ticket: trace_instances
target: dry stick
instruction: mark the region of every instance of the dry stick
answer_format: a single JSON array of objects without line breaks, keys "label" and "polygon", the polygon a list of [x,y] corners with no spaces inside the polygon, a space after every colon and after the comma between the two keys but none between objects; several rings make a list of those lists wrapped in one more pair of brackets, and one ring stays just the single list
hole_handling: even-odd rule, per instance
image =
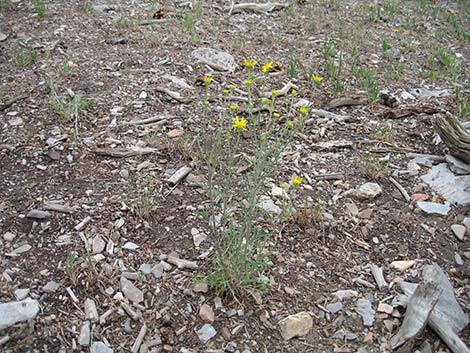
[{"label": "dry stick", "polygon": [[391,177],[389,177],[390,182],[398,189],[404,198],[407,202],[410,202],[410,197],[406,190],[393,178]]},{"label": "dry stick", "polygon": [[192,98],[185,98],[180,95],[180,93],[173,91],[170,90],[164,87],[158,86],[155,89],[156,91],[161,92],[166,94],[177,101],[181,103],[188,103],[192,101]]},{"label": "dry stick", "polygon": [[161,116],[156,116],[154,117],[131,121],[126,121],[120,124],[120,125],[124,126],[131,125],[144,125],[152,123],[166,119],[165,117]]},{"label": "dry stick", "polygon": [[14,97],[6,102],[2,105],[0,105],[0,111],[2,111],[6,109],[15,103],[21,100],[25,99],[30,95],[23,94],[25,95],[19,95],[21,96]]},{"label": "dry stick", "polygon": [[387,283],[384,278],[383,273],[383,269],[374,264],[370,264],[370,268],[373,276],[380,290],[387,287]]}]

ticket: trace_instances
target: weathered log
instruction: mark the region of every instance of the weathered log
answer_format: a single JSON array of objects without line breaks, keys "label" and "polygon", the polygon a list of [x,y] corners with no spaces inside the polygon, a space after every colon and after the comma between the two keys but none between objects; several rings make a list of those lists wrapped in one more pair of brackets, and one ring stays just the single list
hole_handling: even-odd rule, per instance
[{"label": "weathered log", "polygon": [[449,114],[438,114],[435,119],[435,127],[437,132],[450,151],[450,154],[458,158],[467,163],[470,163],[470,134],[458,119]]}]

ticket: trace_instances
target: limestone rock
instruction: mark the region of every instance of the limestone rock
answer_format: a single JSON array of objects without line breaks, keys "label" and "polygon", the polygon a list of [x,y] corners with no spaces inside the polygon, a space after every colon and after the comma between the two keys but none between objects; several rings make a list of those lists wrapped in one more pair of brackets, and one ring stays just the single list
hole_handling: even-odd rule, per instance
[{"label": "limestone rock", "polygon": [[374,199],[379,196],[382,192],[381,188],[378,184],[369,182],[362,185],[357,189],[351,189],[345,192],[343,196],[351,197],[355,199],[362,200],[370,200]]},{"label": "limestone rock", "polygon": [[279,321],[280,331],[282,336],[284,340],[288,340],[295,337],[304,336],[308,334],[313,325],[313,320],[310,314],[306,312],[301,312],[289,316]]},{"label": "limestone rock", "polygon": [[196,332],[198,336],[198,337],[202,343],[206,343],[207,342],[217,334],[217,333],[213,326],[209,324],[204,324],[201,329]]},{"label": "limestone rock", "polygon": [[136,303],[139,303],[143,301],[143,292],[139,289],[130,281],[123,276],[121,276],[120,283],[120,287],[123,294],[130,300]]},{"label": "limestone rock", "polygon": [[0,304],[0,331],[19,322],[27,321],[35,318],[39,311],[39,301],[28,298],[22,301],[3,303]]},{"label": "limestone rock", "polygon": [[234,57],[230,54],[226,52],[220,51],[210,48],[204,47],[196,49],[192,52],[191,56],[200,62],[207,65],[216,70],[221,71],[226,71],[233,72],[237,66]]},{"label": "limestone rock", "polygon": [[451,227],[451,229],[458,240],[463,241],[464,241],[464,239],[466,231],[466,227],[462,225],[457,224],[453,224]]}]

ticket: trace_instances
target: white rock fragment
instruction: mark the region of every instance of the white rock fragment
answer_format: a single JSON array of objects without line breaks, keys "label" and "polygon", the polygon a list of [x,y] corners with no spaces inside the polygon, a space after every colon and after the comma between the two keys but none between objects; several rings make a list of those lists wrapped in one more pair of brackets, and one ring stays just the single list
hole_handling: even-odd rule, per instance
[{"label": "white rock fragment", "polygon": [[132,242],[127,242],[121,247],[124,249],[132,251],[137,250],[139,247],[140,246]]},{"label": "white rock fragment", "polygon": [[279,321],[279,325],[281,334],[284,340],[288,340],[295,337],[298,337],[307,335],[313,325],[313,320],[310,314],[306,312],[301,312],[289,316]]},{"label": "white rock fragment", "polygon": [[217,334],[216,330],[215,329],[212,325],[208,324],[204,324],[196,333],[197,333],[198,337],[202,343],[206,343],[207,342]]},{"label": "white rock fragment", "polygon": [[28,288],[24,289],[16,289],[14,292],[14,294],[17,300],[20,301],[24,299],[29,295],[30,291],[30,289]]},{"label": "white rock fragment", "polygon": [[264,198],[263,198],[257,206],[262,209],[268,213],[276,215],[280,215],[282,213],[282,209],[278,206],[276,205],[272,199],[266,197]]},{"label": "white rock fragment", "polygon": [[91,347],[91,353],[113,353],[113,349],[112,349],[106,345],[102,342],[93,342],[92,346]]},{"label": "white rock fragment", "polygon": [[139,289],[130,281],[123,276],[121,276],[120,282],[120,286],[121,290],[125,297],[126,297],[133,302],[138,303],[142,302],[143,300],[143,292]]},{"label": "white rock fragment", "polygon": [[198,267],[196,263],[192,261],[181,259],[177,257],[169,255],[167,259],[167,262],[172,264],[176,266],[180,269],[197,269]]},{"label": "white rock fragment", "polygon": [[54,281],[48,281],[46,285],[42,287],[42,290],[47,293],[50,293],[55,292],[60,288],[60,284]]},{"label": "white rock fragment", "polygon": [[365,326],[372,326],[374,321],[375,313],[375,312],[372,308],[371,302],[367,299],[361,298],[356,303],[356,310],[359,315],[363,318],[363,322]]},{"label": "white rock fragment", "polygon": [[351,197],[360,200],[370,200],[374,199],[379,196],[382,192],[381,188],[378,184],[369,182],[362,185],[357,189],[351,189],[345,192],[343,196]]},{"label": "white rock fragment", "polygon": [[15,238],[16,236],[15,234],[10,232],[7,232],[3,234],[3,239],[8,242],[12,242]]},{"label": "white rock fragment", "polygon": [[93,254],[98,254],[103,252],[106,246],[106,243],[100,235],[98,235],[94,237],[92,241],[92,250]]},{"label": "white rock fragment", "polygon": [[77,339],[78,344],[81,346],[85,347],[89,346],[90,342],[90,322],[88,321],[84,321],[80,330],[80,333]]},{"label": "white rock fragment", "polygon": [[466,227],[462,225],[457,224],[453,224],[452,226],[451,224],[451,230],[458,240],[463,241],[464,241],[464,239],[466,231]]},{"label": "white rock fragment", "polygon": [[191,56],[200,62],[206,64],[212,68],[219,71],[226,71],[233,72],[237,66],[234,57],[230,54],[226,52],[220,51],[210,48],[204,47],[196,49],[191,53]]},{"label": "white rock fragment", "polygon": [[421,210],[428,214],[445,215],[443,216],[447,215],[450,210],[450,203],[447,202],[444,204],[437,203],[425,201],[418,201],[416,204]]},{"label": "white rock fragment", "polygon": [[390,263],[390,267],[402,272],[403,272],[412,267],[417,262],[413,260],[402,260],[400,261],[392,261],[394,262]]},{"label": "white rock fragment", "polygon": [[85,301],[84,307],[85,315],[85,319],[92,321],[90,322],[95,322],[99,320],[99,315],[94,300],[88,297]]},{"label": "white rock fragment", "polygon": [[28,298],[22,301],[4,303],[0,303],[0,331],[15,324],[19,322],[28,321],[35,318],[39,311],[39,301]]}]

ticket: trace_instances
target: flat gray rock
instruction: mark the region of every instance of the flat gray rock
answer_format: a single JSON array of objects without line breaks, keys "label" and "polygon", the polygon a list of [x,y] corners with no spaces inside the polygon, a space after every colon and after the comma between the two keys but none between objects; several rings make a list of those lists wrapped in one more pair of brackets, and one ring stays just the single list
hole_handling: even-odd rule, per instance
[{"label": "flat gray rock", "polygon": [[427,184],[449,202],[464,205],[470,205],[470,175],[459,175],[457,176],[452,173],[447,166],[447,163],[441,163],[431,168],[428,173],[420,178]]},{"label": "flat gray rock", "polygon": [[84,305],[85,317],[86,319],[91,321],[94,322],[98,321],[99,317],[98,311],[97,310],[96,305],[93,299],[89,298],[87,298]]},{"label": "flat gray rock", "polygon": [[138,303],[142,302],[143,300],[143,292],[135,286],[132,282],[125,278],[125,277],[121,276],[120,282],[120,286],[121,290],[125,297],[126,297],[133,302]]},{"label": "flat gray rock", "polygon": [[28,321],[35,318],[39,312],[39,301],[28,298],[22,301],[3,303],[0,304],[0,331],[15,324],[19,322]]},{"label": "flat gray rock", "polygon": [[329,304],[326,307],[330,313],[334,314],[341,310],[343,307],[343,305],[340,301],[335,303]]},{"label": "flat gray rock", "polygon": [[425,201],[418,201],[417,204],[418,208],[419,208],[424,212],[428,214],[443,215],[447,215],[451,208],[450,207],[450,203],[447,202],[444,204],[437,203]]},{"label": "flat gray rock", "polygon": [[466,231],[466,227],[462,225],[457,224],[453,224],[452,226],[451,224],[451,229],[454,234],[457,238],[458,240],[463,241],[464,241],[464,239]]},{"label": "flat gray rock", "polygon": [[7,35],[1,32],[0,33],[0,42],[2,42],[6,40],[7,39]]},{"label": "flat gray rock", "polygon": [[379,196],[382,192],[381,188],[378,184],[369,182],[362,185],[358,188],[356,189],[352,189],[345,192],[344,195],[345,196],[351,197],[358,200],[370,200],[374,199]]},{"label": "flat gray rock", "polygon": [[27,217],[29,218],[40,219],[40,220],[48,218],[52,215],[49,213],[51,212],[34,209],[32,210],[30,210],[26,216]]},{"label": "flat gray rock", "polygon": [[100,235],[98,235],[94,237],[92,241],[92,250],[93,254],[97,254],[101,253],[105,250],[106,244],[106,243]]},{"label": "flat gray rock", "polygon": [[54,281],[48,281],[47,284],[42,287],[42,290],[47,293],[50,293],[55,292],[60,288],[60,284]]},{"label": "flat gray rock", "polygon": [[374,321],[375,313],[369,300],[361,298],[357,301],[356,306],[356,312],[362,317],[364,325],[367,326],[372,326]]},{"label": "flat gray rock", "polygon": [[206,343],[207,342],[217,334],[217,333],[213,326],[209,324],[205,324],[196,332],[198,336],[198,337],[202,343]]},{"label": "flat gray rock", "polygon": [[24,299],[29,295],[30,291],[30,289],[28,288],[24,289],[16,289],[14,292],[15,296],[18,301],[20,301]]},{"label": "flat gray rock", "polygon": [[204,64],[206,64],[212,68],[219,71],[227,71],[231,72],[235,71],[237,65],[233,56],[229,53],[210,48],[204,47],[196,49],[191,54],[193,58]]},{"label": "flat gray rock", "polygon": [[85,347],[89,346],[91,336],[90,335],[90,322],[88,321],[84,321],[80,330],[80,333],[77,339],[78,344],[81,346]]},{"label": "flat gray rock", "polygon": [[276,215],[280,215],[282,213],[282,209],[278,206],[276,205],[272,199],[268,198],[265,198],[261,200],[261,201],[257,206],[265,211],[265,212]]},{"label": "flat gray rock", "polygon": [[102,342],[93,342],[93,343],[91,347],[91,353],[113,353],[113,349],[107,346]]}]

